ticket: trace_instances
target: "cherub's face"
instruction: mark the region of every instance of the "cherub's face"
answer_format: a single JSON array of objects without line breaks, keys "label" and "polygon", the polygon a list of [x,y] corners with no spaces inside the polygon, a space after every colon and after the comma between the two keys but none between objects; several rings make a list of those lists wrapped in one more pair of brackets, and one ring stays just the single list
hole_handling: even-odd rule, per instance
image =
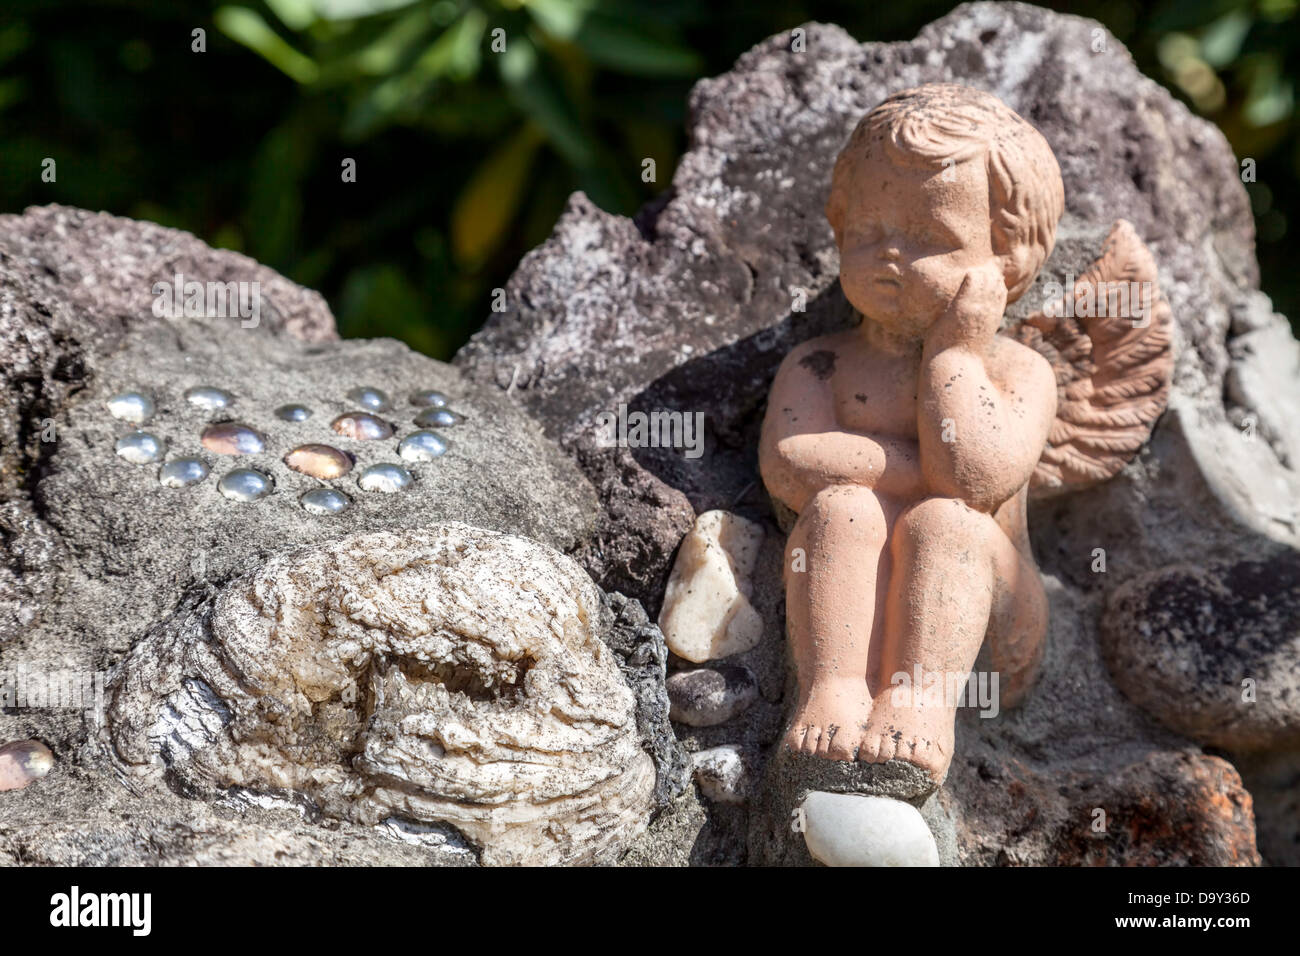
[{"label": "cherub's face", "polygon": [[921,338],[956,295],[968,271],[995,257],[992,249],[988,185],[982,157],[937,170],[891,163],[881,150],[859,159],[858,193],[848,201],[840,242],[842,291],[856,309],[892,333],[910,339]]}]

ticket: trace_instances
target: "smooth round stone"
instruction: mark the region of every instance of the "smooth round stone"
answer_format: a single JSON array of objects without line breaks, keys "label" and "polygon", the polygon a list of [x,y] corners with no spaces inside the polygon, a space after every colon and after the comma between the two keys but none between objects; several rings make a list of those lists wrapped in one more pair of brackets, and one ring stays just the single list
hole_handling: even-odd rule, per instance
[{"label": "smooth round stone", "polygon": [[351,457],[344,452],[329,445],[313,443],[299,446],[288,453],[283,460],[290,469],[323,480],[339,478],[351,471],[353,464]]},{"label": "smooth round stone", "polygon": [[736,716],[757,701],[759,690],[757,678],[750,669],[741,665],[724,665],[712,668],[701,668],[677,672],[667,679],[666,688],[670,703],[670,718],[674,721],[697,727],[716,726]]},{"label": "smooth round stone", "polygon": [[415,462],[431,461],[446,453],[448,445],[446,440],[434,432],[426,430],[419,430],[411,433],[401,441],[398,448],[399,454],[404,460]]},{"label": "smooth round stone", "polygon": [[396,464],[390,463],[381,463],[365,468],[357,479],[359,487],[365,491],[392,493],[405,489],[412,484],[413,478],[407,470]]},{"label": "smooth round stone", "polygon": [[447,395],[435,390],[421,390],[410,394],[409,401],[411,405],[419,407],[445,407],[449,401]]},{"label": "smooth round stone", "polygon": [[233,395],[221,389],[208,386],[198,386],[186,390],[184,396],[191,405],[207,411],[212,411],[226,408],[234,404],[235,400]]},{"label": "smooth round stone", "polygon": [[161,459],[165,450],[165,441],[152,433],[137,431],[123,436],[116,442],[115,451],[121,457],[132,464],[149,464]]},{"label": "smooth round stone", "polygon": [[807,848],[813,857],[827,866],[938,866],[940,862],[936,842],[920,812],[910,804],[889,797],[812,791],[800,806]]},{"label": "smooth round stone", "polygon": [[269,496],[274,491],[274,483],[271,477],[256,470],[239,468],[231,471],[220,479],[217,486],[220,493],[229,499],[241,502],[250,502]]},{"label": "smooth round stone", "polygon": [[414,423],[422,428],[433,427],[446,427],[458,424],[463,421],[463,417],[447,408],[433,407],[420,412],[414,419]]},{"label": "smooth round stone", "polygon": [[282,420],[292,422],[300,422],[309,419],[312,415],[312,410],[303,405],[295,403],[291,403],[280,406],[275,410],[274,414]]},{"label": "smooth round stone", "polygon": [[134,424],[142,424],[148,421],[154,416],[156,409],[153,399],[144,393],[136,391],[126,391],[113,396],[106,403],[111,415],[116,418]]},{"label": "smooth round stone", "polygon": [[350,504],[350,499],[342,493],[330,488],[317,488],[309,491],[300,496],[299,501],[304,510],[314,515],[335,515],[345,510]]},{"label": "smooth round stone", "polygon": [[347,395],[348,400],[371,412],[381,412],[389,410],[392,406],[389,396],[382,390],[371,387],[358,387],[350,390]]},{"label": "smooth round stone", "polygon": [[53,754],[44,744],[36,740],[22,740],[0,745],[0,791],[19,790],[44,777],[52,770],[54,763]]},{"label": "smooth round stone", "polygon": [[265,439],[260,433],[245,425],[234,422],[227,422],[208,426],[203,432],[201,438],[202,445],[209,450],[220,454],[239,455],[262,453],[265,449]]},{"label": "smooth round stone", "polygon": [[331,424],[332,429],[337,433],[356,440],[374,440],[390,438],[394,433],[392,426],[381,418],[365,412],[350,412],[337,417]]},{"label": "smooth round stone", "polygon": [[197,484],[205,480],[209,474],[209,469],[203,461],[195,457],[183,457],[172,460],[163,465],[160,471],[159,480],[163,486],[173,488],[183,488]]}]

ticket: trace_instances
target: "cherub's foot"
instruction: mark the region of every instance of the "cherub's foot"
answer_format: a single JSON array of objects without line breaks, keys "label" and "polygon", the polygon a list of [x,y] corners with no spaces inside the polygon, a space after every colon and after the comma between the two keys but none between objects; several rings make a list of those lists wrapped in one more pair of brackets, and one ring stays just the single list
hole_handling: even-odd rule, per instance
[{"label": "cherub's foot", "polygon": [[949,707],[892,706],[884,694],[871,714],[860,741],[858,760],[880,764],[895,758],[910,763],[928,772],[936,782],[941,782],[951,761],[954,748],[954,713]]},{"label": "cherub's foot", "polygon": [[784,739],[785,746],[795,753],[808,753],[829,759],[851,761],[856,759],[858,746],[871,712],[871,704],[865,681],[859,682],[846,682],[843,686],[819,689],[798,707]]}]

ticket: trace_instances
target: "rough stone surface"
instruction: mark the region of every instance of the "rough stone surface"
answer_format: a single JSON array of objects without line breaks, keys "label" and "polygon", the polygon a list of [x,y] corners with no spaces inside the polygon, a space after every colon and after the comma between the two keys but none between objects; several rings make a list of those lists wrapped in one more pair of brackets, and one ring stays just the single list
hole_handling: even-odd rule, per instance
[{"label": "rough stone surface", "polygon": [[1253,802],[1259,852],[1266,862],[1273,866],[1300,866],[1300,749],[1283,750],[1232,755],[1232,763],[1241,775],[1243,783]]},{"label": "rough stone surface", "polygon": [[1177,565],[1144,574],[1113,590],[1100,632],[1111,675],[1128,696],[1171,728],[1199,742],[1227,749],[1254,750],[1300,744],[1300,554],[1285,549],[1274,557],[1198,566]]},{"label": "rough stone surface", "polygon": [[[53,750],[56,768],[40,785],[5,794],[0,859],[55,864],[375,864],[456,865],[513,860],[447,823],[395,813],[376,821],[331,818],[328,799],[312,800],[311,787],[259,789],[255,784],[214,798],[212,781],[169,771],[166,788],[135,780],[109,758],[93,701],[66,706],[11,706],[8,694],[22,676],[69,672],[102,680],[119,672],[133,647],[137,681],[141,656],[184,661],[160,652],[184,619],[200,629],[231,584],[291,551],[321,556],[339,539],[365,532],[391,534],[399,544],[421,529],[451,520],[528,537],[539,547],[572,550],[588,540],[598,506],[591,485],[512,401],[466,380],[458,371],[386,340],[338,342],[324,300],[240,256],[208,249],[192,237],[146,223],[52,207],[0,219],[0,372],[7,432],[0,447],[0,692],[0,740],[34,738]],[[686,761],[668,722],[663,638],[636,602],[594,591],[596,615],[589,623],[605,658],[635,725],[633,748],[614,762],[639,774],[637,823],[604,844],[556,827],[557,845],[569,839],[574,859],[611,859],[653,811],[670,803],[688,783]],[[313,441],[339,446],[361,465],[397,460],[397,443],[416,426],[405,396],[428,388],[444,392],[464,420],[448,433],[449,452],[435,461],[410,464],[416,484],[399,495],[367,495],[356,486],[356,472],[326,483],[292,471],[280,460],[289,449]],[[187,488],[166,488],[158,482],[159,465],[132,465],[113,454],[114,442],[131,427],[108,414],[106,399],[125,388],[145,388],[158,400],[149,428],[167,441],[167,459],[196,454],[212,469],[207,480]],[[263,312],[257,328],[242,328],[238,318],[155,316],[151,286],[178,273],[190,280],[260,282]],[[393,439],[349,442],[329,430],[330,420],[349,409],[348,388],[379,384],[398,398],[387,417],[397,428]],[[213,455],[199,445],[202,428],[219,421],[244,421],[267,437],[265,452],[241,456]],[[258,468],[274,480],[275,493],[260,501],[236,504],[215,491],[220,476],[237,466]],[[330,486],[351,498],[351,507],[333,516],[310,515],[297,502],[302,491]],[[202,409],[185,400],[185,390],[198,385],[224,388],[236,398],[228,409]],[[177,697],[200,723],[211,698],[189,684]],[[299,401],[315,411],[306,421],[286,422],[273,409]],[[376,759],[398,758],[380,746]]]},{"label": "rough stone surface", "polygon": [[1048,775],[1022,764],[984,759],[975,770],[983,793],[974,800],[967,784],[956,797],[969,806],[959,819],[958,840],[964,865],[1161,866],[1259,866],[1252,801],[1234,767],[1225,760],[1186,749],[1133,752],[1103,782],[1082,762],[1073,770],[1061,766]]},{"label": "rough stone surface", "polygon": [[134,646],[109,690],[108,727],[115,755],[130,776],[226,799],[233,790],[286,795],[329,817],[374,825],[389,820],[452,827],[475,845],[485,864],[585,863],[611,859],[649,819],[656,774],[653,760],[641,749],[633,695],[603,637],[612,624],[588,575],[569,559],[533,542],[456,523],[421,531],[362,534],[274,558],[254,574],[238,578],[211,598],[187,605]]},{"label": "rough stone surface", "polygon": [[614,619],[603,641],[615,651],[625,679],[636,697],[636,717],[641,733],[643,747],[651,756],[656,767],[655,806],[661,808],[678,797],[688,786],[689,769],[687,756],[678,742],[670,722],[670,703],[665,680],[668,653],[662,632],[650,622],[640,603],[617,592],[602,595]]},{"label": "rough stone surface", "polygon": [[[1051,591],[1052,621],[1043,676],[1025,706],[986,720],[965,712],[959,719],[956,761],[941,795],[966,863],[1194,862],[1253,862],[1252,800],[1229,765],[1196,756],[1187,739],[1162,727],[1120,692],[1102,658],[1097,625],[1113,588],[1174,564],[1218,568],[1295,552],[1300,543],[1300,480],[1293,468],[1300,437],[1297,344],[1259,289],[1248,195],[1224,137],[1139,72],[1113,36],[1096,51],[1096,23],[1017,4],[969,4],[927,27],[911,43],[859,44],[834,26],[806,25],[806,52],[792,52],[788,33],[761,42],[726,74],[698,84],[691,97],[690,146],[664,196],[631,221],[606,214],[576,194],[548,242],[528,255],[507,285],[508,312],[493,316],[455,360],[471,379],[497,386],[534,413],[592,480],[603,504],[593,545],[578,553],[595,578],[658,608],[677,545],[701,511],[722,508],[773,527],[778,522],[758,482],[755,457],[764,401],[778,362],[796,343],[855,321],[837,283],[838,257],[823,212],[833,160],[858,118],[891,92],[928,82],[967,82],[997,95],[1044,134],[1062,166],[1067,209],[1039,284],[1081,274],[1097,257],[1115,219],[1126,218],[1153,253],[1174,320],[1176,365],[1169,406],[1147,447],[1114,480],[1034,505],[1029,520],[1034,547]],[[783,642],[779,548],[765,549],[755,573],[754,605],[764,617],[762,701],[716,740],[678,727],[690,751],[734,742],[769,756],[790,689],[778,666]],[[1240,657],[1287,675],[1296,663],[1277,628],[1277,656],[1236,630],[1177,645],[1117,637],[1141,666],[1194,667],[1196,656],[1218,655],[1210,669],[1227,674]],[[704,455],[693,459],[667,448],[601,448],[597,417],[623,405],[630,411],[704,413]],[[796,862],[786,823],[794,784],[770,766],[747,825],[711,813],[700,841],[749,833],[746,860]],[[1084,792],[1099,806],[1125,807],[1144,821],[1128,837],[1097,844],[1079,807]],[[1038,824],[1007,805],[990,777],[1076,781],[1062,790],[1042,784]],[[1008,313],[1008,327],[1045,305],[1043,290],[1033,287]],[[979,820],[995,837],[974,841],[962,820]],[[1274,730],[1256,725],[1252,746],[1273,746]],[[1180,809],[1160,795],[1173,790],[1197,797]],[[1093,571],[1101,548],[1106,571]]]}]

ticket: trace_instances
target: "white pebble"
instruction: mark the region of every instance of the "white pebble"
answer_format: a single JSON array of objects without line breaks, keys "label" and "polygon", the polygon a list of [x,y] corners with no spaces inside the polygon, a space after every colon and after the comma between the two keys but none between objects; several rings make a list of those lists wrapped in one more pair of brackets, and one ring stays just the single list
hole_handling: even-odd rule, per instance
[{"label": "white pebble", "polygon": [[751,604],[752,578],[765,532],[760,524],[724,511],[710,511],[700,515],[689,533],[683,539],[669,581],[658,622],[670,651],[696,664],[748,651],[758,644],[763,634],[763,620]]},{"label": "white pebble", "polygon": [[695,753],[692,757],[692,769],[695,780],[704,796],[715,803],[744,804],[747,796],[748,780],[740,751],[733,745],[724,745]]},{"label": "white pebble", "polygon": [[888,797],[814,791],[807,796],[800,808],[807,847],[813,857],[827,866],[939,866],[939,857],[936,842],[920,812],[910,804]]}]

